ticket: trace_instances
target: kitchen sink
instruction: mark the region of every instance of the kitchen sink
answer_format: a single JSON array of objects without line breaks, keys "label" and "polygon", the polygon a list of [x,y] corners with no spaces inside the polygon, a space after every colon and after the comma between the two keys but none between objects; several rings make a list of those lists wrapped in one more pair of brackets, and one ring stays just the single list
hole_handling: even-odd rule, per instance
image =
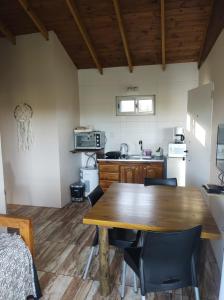
[{"label": "kitchen sink", "polygon": [[150,160],[153,158],[151,156],[147,156],[135,155],[129,155],[127,158],[127,160]]}]

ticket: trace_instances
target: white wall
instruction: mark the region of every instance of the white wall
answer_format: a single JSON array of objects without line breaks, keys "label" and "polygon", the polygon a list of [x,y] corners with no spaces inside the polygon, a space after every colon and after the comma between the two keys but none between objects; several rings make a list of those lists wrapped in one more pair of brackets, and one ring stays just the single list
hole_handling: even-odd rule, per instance
[{"label": "white wall", "polygon": [[[212,127],[211,148],[211,159],[210,182],[219,184],[218,177],[218,171],[216,167],[216,154],[217,132],[217,128],[219,123],[224,123],[224,85],[223,81],[224,75],[224,61],[223,57],[224,51],[224,32],[223,30],[219,37],[206,60],[203,64],[199,72],[199,84],[205,84],[213,81],[214,86],[213,113]],[[223,245],[222,241],[213,241],[212,244],[216,257],[219,267],[222,271],[222,275],[219,299],[224,299],[224,265],[221,258],[223,254]],[[224,199],[220,201],[211,200],[210,206],[211,204],[213,214],[220,229],[223,231],[224,227],[223,217],[224,207]]]},{"label": "white wall", "polygon": [[69,55],[64,55],[65,50],[61,44],[57,42],[54,48],[54,58],[57,71],[55,73],[54,83],[56,95],[56,104],[57,120],[59,151],[60,178],[61,184],[61,197],[62,207],[71,200],[69,185],[74,182],[79,180],[79,170],[81,165],[80,154],[73,154],[69,151],[74,149],[74,142],[73,131],[80,123],[79,96],[78,77],[78,73],[76,69],[68,56]]},{"label": "white wall", "polygon": [[224,61],[223,57],[224,49],[224,32],[223,30],[211,51],[208,57],[201,67],[199,74],[199,84],[205,84],[210,82],[214,82],[214,99],[213,110],[212,133],[212,137],[211,144],[212,142],[211,157],[211,166],[210,179],[211,183],[218,183],[218,178],[217,176],[218,172],[216,166],[216,154],[217,132],[217,128],[219,123],[224,123],[224,86],[223,82],[224,74]]},{"label": "white wall", "polygon": [[[72,129],[79,124],[79,120],[76,76],[77,70],[65,51],[63,50],[59,41],[54,33],[50,33],[50,39],[47,43],[40,34],[25,35],[17,37],[17,45],[13,46],[2,38],[0,42],[0,50],[1,54],[0,61],[0,129],[2,133],[2,143],[7,203],[14,203],[45,206],[60,207],[68,201],[68,197],[61,199],[68,191],[68,181],[72,182],[77,179],[79,162],[80,158],[69,153],[72,146]],[[30,151],[23,152],[18,150],[17,144],[16,125],[13,112],[16,105],[24,102],[30,104],[34,112],[32,120],[34,143]],[[61,103],[65,103],[63,112],[67,111],[66,120],[63,124],[63,130],[71,134],[71,141],[69,145],[67,134],[64,140],[60,136],[63,113],[60,116]],[[64,160],[59,158],[64,148]],[[69,179],[62,181],[62,174]],[[63,77],[62,83],[57,79]],[[71,173],[72,163],[75,167]],[[73,73],[74,83],[71,77],[71,73]],[[64,84],[68,80],[65,91]]]},{"label": "white wall", "polygon": [[[198,72],[196,63],[187,63],[167,65],[166,72],[162,71],[161,66],[145,66],[135,67],[133,73],[129,73],[127,67],[112,68],[104,69],[104,74],[100,75],[96,70],[78,70],[79,79],[80,121],[80,125],[91,125],[98,129],[106,131],[107,140],[106,151],[111,150],[119,150],[120,143],[127,142],[130,148],[130,153],[140,153],[138,141],[143,139],[143,148],[151,148],[154,152],[158,146],[162,146],[167,154],[167,144],[172,141],[173,135],[173,127],[178,126],[185,126],[186,111],[187,105],[187,91],[198,85]],[[153,116],[116,116],[115,96],[127,95],[126,90],[130,85],[139,87],[138,95],[145,95],[156,94],[156,114]]]}]

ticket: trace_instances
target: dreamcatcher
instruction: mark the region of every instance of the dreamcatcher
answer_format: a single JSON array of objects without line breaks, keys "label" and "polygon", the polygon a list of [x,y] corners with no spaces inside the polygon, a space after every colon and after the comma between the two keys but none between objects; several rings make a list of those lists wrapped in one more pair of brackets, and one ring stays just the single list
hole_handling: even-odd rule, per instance
[{"label": "dreamcatcher", "polygon": [[19,150],[28,151],[30,148],[33,142],[32,131],[31,123],[31,119],[33,115],[33,111],[30,105],[24,103],[16,106],[14,110],[14,116],[17,123],[17,132],[18,146]]}]

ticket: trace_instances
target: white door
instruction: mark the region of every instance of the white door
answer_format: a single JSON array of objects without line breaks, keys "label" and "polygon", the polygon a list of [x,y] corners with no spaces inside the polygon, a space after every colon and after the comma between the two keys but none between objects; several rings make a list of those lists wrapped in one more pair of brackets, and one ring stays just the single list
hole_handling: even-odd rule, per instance
[{"label": "white door", "polygon": [[210,171],[211,142],[212,113],[213,106],[212,93],[213,87],[212,83],[210,83],[199,87],[188,92],[187,124],[186,127],[186,145],[187,149],[186,168],[186,186],[201,186],[204,184],[209,183]]},{"label": "white door", "polygon": [[3,168],[2,160],[1,143],[1,135],[0,137],[0,212],[1,214],[5,214],[6,213],[6,209],[5,192],[4,185]]}]

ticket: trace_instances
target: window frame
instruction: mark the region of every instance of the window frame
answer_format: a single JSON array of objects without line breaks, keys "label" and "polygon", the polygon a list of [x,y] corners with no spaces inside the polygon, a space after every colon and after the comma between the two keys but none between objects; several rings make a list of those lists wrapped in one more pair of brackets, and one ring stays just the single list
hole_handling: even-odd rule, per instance
[{"label": "window frame", "polygon": [[[155,102],[156,96],[154,95],[132,95],[128,96],[116,96],[116,116],[140,116],[155,115]],[[150,99],[151,97],[152,103],[152,112],[139,112],[139,100],[144,100]],[[128,101],[133,100],[134,102],[134,106],[135,108],[133,112],[121,112],[120,109],[120,102],[125,100]]]}]

